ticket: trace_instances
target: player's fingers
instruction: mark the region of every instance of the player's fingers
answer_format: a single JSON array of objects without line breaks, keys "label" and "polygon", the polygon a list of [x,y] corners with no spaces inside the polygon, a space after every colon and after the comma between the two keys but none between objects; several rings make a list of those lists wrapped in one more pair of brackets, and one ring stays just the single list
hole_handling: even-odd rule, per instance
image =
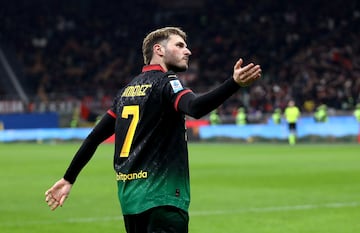
[{"label": "player's fingers", "polygon": [[56,209],[59,205],[59,202],[54,198],[52,198],[48,200],[47,203],[47,204],[50,208],[52,210]]},{"label": "player's fingers", "polygon": [[255,80],[261,77],[261,70],[259,70],[254,72],[249,76],[250,81],[251,80]]},{"label": "player's fingers", "polygon": [[257,70],[252,70],[250,73],[250,71],[245,75],[243,77],[242,82],[242,86],[247,86],[254,82],[256,80],[260,78],[261,76],[261,69],[255,69]]},{"label": "player's fingers", "polygon": [[51,197],[49,198],[55,197],[55,196],[57,192],[56,189],[55,191],[53,187],[49,189],[45,192],[45,196],[47,197]]},{"label": "player's fingers", "polygon": [[47,196],[51,194],[51,189],[49,189],[45,192],[45,196]]},{"label": "player's fingers", "polygon": [[255,71],[254,66],[255,65],[251,63],[240,70],[239,74],[238,74],[241,80],[245,81],[249,79],[251,79],[252,76]]},{"label": "player's fingers", "polygon": [[243,60],[241,57],[236,63],[234,67],[234,70],[240,69],[243,62]]},{"label": "player's fingers", "polygon": [[45,192],[45,200],[47,203],[50,199],[54,198],[53,192],[49,190]]},{"label": "player's fingers", "polygon": [[261,69],[259,68],[257,69],[253,69],[250,71],[248,73],[247,77],[244,79],[249,81],[251,80],[255,80],[261,77]]},{"label": "player's fingers", "polygon": [[51,195],[47,195],[45,199],[46,202],[49,202],[52,197]]},{"label": "player's fingers", "polygon": [[47,205],[51,207],[56,200],[54,198],[50,198],[46,201],[47,203]]},{"label": "player's fingers", "polygon": [[260,66],[258,65],[250,64],[253,66],[248,66],[244,67],[243,72],[243,74],[247,76],[251,76],[255,73],[261,71]]},{"label": "player's fingers", "polygon": [[249,73],[250,71],[251,73],[252,67],[253,69],[255,65],[252,63],[251,63],[247,65],[242,68],[240,73],[245,75]]},{"label": "player's fingers", "polygon": [[59,205],[62,206],[65,201],[66,200],[68,196],[67,195],[63,195],[60,200]]},{"label": "player's fingers", "polygon": [[249,72],[252,74],[261,73],[261,69],[259,65],[255,65],[257,66],[252,67]]},{"label": "player's fingers", "polygon": [[51,210],[55,210],[59,205],[59,202],[55,200],[50,207]]},{"label": "player's fingers", "polygon": [[247,79],[252,73],[251,67],[252,69],[254,65],[252,64],[250,64],[244,67],[239,70],[238,71],[238,76],[242,79]]}]

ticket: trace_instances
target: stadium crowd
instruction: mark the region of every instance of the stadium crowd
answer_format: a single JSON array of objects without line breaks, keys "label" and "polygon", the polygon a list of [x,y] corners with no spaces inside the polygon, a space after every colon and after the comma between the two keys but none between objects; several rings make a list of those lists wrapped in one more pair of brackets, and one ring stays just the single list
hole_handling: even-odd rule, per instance
[{"label": "stadium crowd", "polygon": [[109,99],[140,70],[143,64],[141,49],[142,40],[146,33],[157,27],[172,25],[182,27],[189,35],[188,44],[192,52],[189,71],[180,74],[185,84],[196,91],[201,92],[226,79],[232,72],[234,62],[241,56],[247,63],[254,62],[261,64],[263,71],[263,78],[253,86],[243,90],[229,100],[219,109],[221,114],[231,114],[240,106],[245,107],[249,113],[254,112],[271,113],[276,108],[284,109],[290,99],[294,99],[302,112],[313,112],[317,105],[325,104],[336,111],[353,109],[360,100],[360,32],[358,28],[360,24],[360,13],[359,4],[356,0],[347,1],[347,7],[343,7],[343,2],[338,0],[326,2],[317,0],[311,1],[235,1],[197,0],[195,6],[184,5],[173,7],[160,1],[141,0],[137,1],[53,1],[35,0],[33,1],[10,1],[0,12],[0,37],[12,43],[16,49],[16,55],[24,70],[25,78],[23,82],[27,92],[38,101],[47,101],[54,98],[75,99],[93,98],[100,99],[105,97]]}]

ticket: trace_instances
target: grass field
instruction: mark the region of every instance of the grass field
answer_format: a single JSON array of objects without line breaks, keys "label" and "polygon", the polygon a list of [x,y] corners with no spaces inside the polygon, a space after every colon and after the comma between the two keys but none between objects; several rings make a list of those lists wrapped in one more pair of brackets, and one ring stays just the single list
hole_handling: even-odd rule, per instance
[{"label": "grass field", "polygon": [[[190,233],[222,233],[227,232],[260,233],[355,233],[360,231],[360,146],[352,144],[316,145],[298,145],[293,147],[283,144],[190,144],[191,184],[192,201],[190,209]],[[125,232],[116,193],[116,186],[114,174],[112,170],[112,145],[101,145],[92,161],[83,170],[73,188],[69,198],[63,207],[53,212],[48,209],[44,200],[44,191],[62,176],[75,151],[79,146],[78,142],[67,144],[0,144],[0,233],[52,233],[69,232],[74,233]]]}]

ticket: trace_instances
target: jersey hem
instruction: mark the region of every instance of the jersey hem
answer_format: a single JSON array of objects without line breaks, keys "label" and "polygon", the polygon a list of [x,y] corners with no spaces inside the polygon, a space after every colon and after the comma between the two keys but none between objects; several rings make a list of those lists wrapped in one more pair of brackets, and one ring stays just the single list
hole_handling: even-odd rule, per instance
[{"label": "jersey hem", "polygon": [[122,214],[125,215],[139,214],[153,208],[163,206],[172,206],[181,209],[186,212],[188,212],[189,207],[189,203],[190,202],[186,203],[188,201],[182,200],[174,201],[170,201],[166,200],[168,201],[164,201],[147,205],[142,205],[142,208],[139,208],[135,210],[132,210],[128,208],[123,208],[122,206]]}]

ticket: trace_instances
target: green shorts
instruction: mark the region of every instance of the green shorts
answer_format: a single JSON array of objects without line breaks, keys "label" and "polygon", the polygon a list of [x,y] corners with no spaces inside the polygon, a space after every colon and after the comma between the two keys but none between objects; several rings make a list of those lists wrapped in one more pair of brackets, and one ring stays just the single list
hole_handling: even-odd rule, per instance
[{"label": "green shorts", "polygon": [[129,215],[124,215],[125,226],[127,233],[188,233],[188,226],[189,220],[188,213],[181,209],[171,206],[159,206],[161,207],[156,207],[139,214]]}]

